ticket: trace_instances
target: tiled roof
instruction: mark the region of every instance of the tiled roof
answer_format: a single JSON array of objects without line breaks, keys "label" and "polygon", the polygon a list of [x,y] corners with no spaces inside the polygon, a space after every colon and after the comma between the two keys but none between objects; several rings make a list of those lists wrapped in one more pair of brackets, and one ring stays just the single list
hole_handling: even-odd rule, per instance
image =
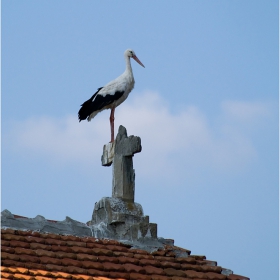
[{"label": "tiled roof", "polygon": [[[190,251],[172,245],[165,245],[164,249],[149,253],[146,251],[138,249],[132,249],[130,245],[123,244],[114,240],[102,239],[98,239],[91,237],[78,237],[70,235],[61,235],[31,231],[24,231],[9,229],[1,229],[1,279],[8,279],[42,280],[57,279],[61,280],[66,279],[88,280],[92,279],[99,280],[119,279],[172,280],[188,279],[193,280],[203,279],[222,280],[249,280],[249,278],[233,274],[227,275],[225,270],[214,261],[209,261],[203,256],[199,256],[189,255]],[[176,257],[178,251],[184,251],[188,253],[189,257]]]}]

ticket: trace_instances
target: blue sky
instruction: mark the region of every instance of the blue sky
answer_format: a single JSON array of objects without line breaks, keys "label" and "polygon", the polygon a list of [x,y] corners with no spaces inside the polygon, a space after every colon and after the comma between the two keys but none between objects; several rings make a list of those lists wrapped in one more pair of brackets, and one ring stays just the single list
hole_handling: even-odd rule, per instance
[{"label": "blue sky", "polygon": [[111,196],[111,168],[101,167],[102,146],[110,140],[109,111],[104,111],[90,122],[78,122],[77,115],[80,105],[102,86],[122,73],[125,67],[123,53],[128,48],[133,48],[145,68],[132,61],[132,65],[136,84],[128,99],[115,111],[115,126],[124,125],[130,135],[141,136],[143,152],[134,156],[134,165],[136,172],[136,201],[142,205],[151,222],[158,223],[158,236],[175,239],[175,245],[189,249],[194,254],[206,255],[207,259],[218,261],[218,265],[254,279],[277,279],[278,271],[278,84],[278,1],[162,1],[58,1],[2,0],[2,208],[23,216],[34,217],[39,214],[49,219],[62,220],[67,216],[83,222],[90,220],[95,202],[105,196]]}]

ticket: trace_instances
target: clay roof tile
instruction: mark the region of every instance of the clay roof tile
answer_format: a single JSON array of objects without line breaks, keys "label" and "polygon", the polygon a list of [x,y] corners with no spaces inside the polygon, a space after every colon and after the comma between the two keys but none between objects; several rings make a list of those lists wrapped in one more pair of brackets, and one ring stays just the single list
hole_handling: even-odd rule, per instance
[{"label": "clay roof tile", "polygon": [[213,279],[220,280],[249,280],[249,278],[233,274],[227,276],[222,273],[223,269],[214,261],[207,260],[205,256],[189,255],[185,253],[190,251],[178,247],[169,245],[152,253],[139,249],[131,249],[130,245],[123,244],[118,241],[105,239],[103,240],[90,237],[79,237],[68,235],[60,235],[43,233],[28,231],[19,231],[8,229],[2,229],[1,273],[2,279],[27,279],[42,280],[55,279],[100,280],[123,279],[177,280],[186,279],[196,280],[201,279],[209,280]]}]

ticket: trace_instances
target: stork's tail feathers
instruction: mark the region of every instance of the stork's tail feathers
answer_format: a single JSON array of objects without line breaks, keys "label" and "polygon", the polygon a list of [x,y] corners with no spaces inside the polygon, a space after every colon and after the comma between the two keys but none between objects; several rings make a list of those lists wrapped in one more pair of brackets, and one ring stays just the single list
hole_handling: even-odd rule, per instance
[{"label": "stork's tail feathers", "polygon": [[99,88],[98,88],[97,92],[88,100],[84,102],[81,106],[82,106],[79,111],[78,114],[79,123],[80,122],[88,118],[88,120],[89,122],[92,117],[89,116],[93,113],[93,102],[92,102],[95,97],[102,88],[103,87]]},{"label": "stork's tail feathers", "polygon": [[80,123],[81,121],[86,119],[90,115],[92,111],[91,110],[91,105],[92,101],[91,100],[93,99],[90,99],[88,100],[81,105],[82,106],[79,111],[78,114],[78,118]]}]

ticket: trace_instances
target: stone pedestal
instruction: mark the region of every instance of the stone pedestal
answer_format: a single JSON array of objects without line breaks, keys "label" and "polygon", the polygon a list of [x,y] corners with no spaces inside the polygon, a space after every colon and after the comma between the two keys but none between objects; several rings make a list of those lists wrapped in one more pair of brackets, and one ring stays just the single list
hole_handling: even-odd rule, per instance
[{"label": "stone pedestal", "polygon": [[153,238],[157,238],[157,225],[153,223],[149,223],[149,216],[144,216],[143,210],[141,205],[137,203],[133,203],[125,201],[119,198],[105,197],[95,204],[91,222],[93,230],[94,236],[98,238],[108,238],[120,240],[127,240],[131,241],[146,237]]}]

